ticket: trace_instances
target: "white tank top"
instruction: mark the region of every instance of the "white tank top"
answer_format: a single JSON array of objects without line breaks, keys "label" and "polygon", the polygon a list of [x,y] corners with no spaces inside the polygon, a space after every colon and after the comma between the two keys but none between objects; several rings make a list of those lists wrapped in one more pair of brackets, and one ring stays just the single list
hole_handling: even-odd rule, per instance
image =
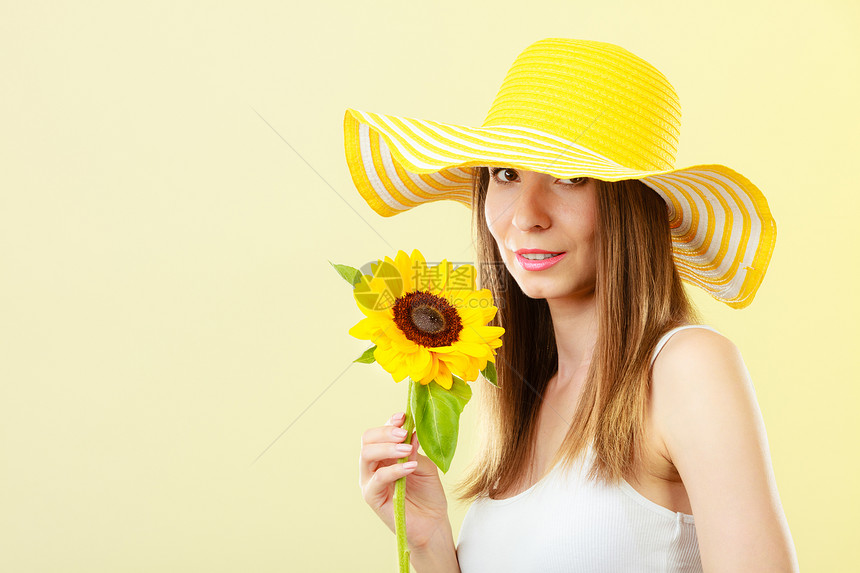
[{"label": "white tank top", "polygon": [[[693,515],[673,511],[644,497],[625,480],[615,486],[596,484],[585,477],[594,454],[590,443],[585,456],[578,459],[567,476],[558,463],[542,480],[515,496],[499,500],[483,498],[471,503],[459,531],[457,555],[462,573],[543,573],[598,572],[617,573],[632,572],[687,573],[702,572]],[[671,335],[682,329],[696,327],[717,330],[705,325],[685,325],[669,331],[660,339],[652,355],[651,364]]]}]

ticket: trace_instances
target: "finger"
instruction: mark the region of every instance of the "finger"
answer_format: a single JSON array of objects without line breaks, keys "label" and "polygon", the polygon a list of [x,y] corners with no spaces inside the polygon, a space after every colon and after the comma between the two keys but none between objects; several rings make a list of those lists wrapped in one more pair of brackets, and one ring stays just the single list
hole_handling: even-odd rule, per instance
[{"label": "finger", "polygon": [[418,465],[416,469],[416,475],[420,474],[423,475],[429,475],[437,471],[436,465],[430,458],[425,455],[421,455],[418,450],[420,445],[418,439],[417,432],[414,432],[412,439],[413,450],[408,457],[409,461],[417,461]]},{"label": "finger", "polygon": [[408,457],[414,452],[414,445],[404,444],[386,443],[370,444],[363,447],[361,458],[363,462],[370,466],[375,464],[386,466]]},{"label": "finger", "polygon": [[388,426],[393,425],[399,422],[398,425],[402,424],[405,419],[405,414],[401,412],[400,413],[396,413],[389,418],[385,425]]},{"label": "finger", "polygon": [[438,475],[438,468],[435,463],[435,462],[425,455],[420,454],[418,450],[420,445],[418,439],[417,432],[413,434],[413,451],[409,456],[409,461],[417,461],[418,465],[413,473],[415,476],[425,476]]},{"label": "finger", "polygon": [[377,509],[383,505],[388,500],[390,493],[390,486],[398,479],[414,472],[417,462],[408,462],[406,463],[399,463],[380,468],[376,471],[363,489],[363,498],[372,508]]},{"label": "finger", "polygon": [[369,429],[362,435],[361,444],[363,446],[367,444],[383,442],[395,442],[399,443],[404,441],[406,436],[403,432],[402,427],[404,420],[400,419],[386,424],[383,426]]},{"label": "finger", "polygon": [[418,461],[418,449],[419,445],[418,441],[417,432],[413,432],[412,437],[412,444],[413,448],[409,456],[409,461]]},{"label": "finger", "polygon": [[367,430],[362,436],[359,460],[359,482],[361,486],[367,482],[377,468],[381,460],[388,458],[395,458],[406,457],[407,453],[394,452],[389,455],[383,455],[384,451],[376,448],[365,450],[368,446],[383,445],[388,444],[392,449],[394,445],[405,442],[405,438],[396,434],[405,419],[405,415],[401,413],[393,415],[385,426]]}]

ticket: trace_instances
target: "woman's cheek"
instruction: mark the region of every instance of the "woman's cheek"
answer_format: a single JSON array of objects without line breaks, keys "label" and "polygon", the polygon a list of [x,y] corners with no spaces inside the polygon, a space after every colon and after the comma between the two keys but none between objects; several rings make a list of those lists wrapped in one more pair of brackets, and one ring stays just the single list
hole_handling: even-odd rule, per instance
[{"label": "woman's cheek", "polygon": [[500,223],[499,218],[493,205],[488,199],[485,205],[485,221],[491,234],[498,244],[499,240],[499,236],[498,232]]}]

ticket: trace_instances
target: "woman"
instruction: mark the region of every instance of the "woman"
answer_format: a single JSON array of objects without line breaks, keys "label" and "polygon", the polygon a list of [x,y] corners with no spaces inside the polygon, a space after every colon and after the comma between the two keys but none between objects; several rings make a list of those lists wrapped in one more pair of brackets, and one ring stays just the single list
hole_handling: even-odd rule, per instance
[{"label": "woman", "polygon": [[[427,201],[453,199],[473,207],[479,267],[500,308],[493,322],[506,330],[496,363],[500,387],[480,386],[484,441],[477,463],[458,489],[461,500],[472,501],[455,546],[437,467],[398,432],[402,415],[364,433],[360,459],[360,484],[365,500],[393,532],[393,481],[406,475],[406,529],[416,571],[797,571],[796,556],[775,484],[764,427],[747,370],[735,345],[714,329],[701,325],[680,281],[685,278],[734,308],[748,306],[761,282],[775,241],[775,225],[760,191],[741,175],[719,164],[673,169],[681,109],[670,83],[651,65],[616,45],[552,37],[532,44],[514,62],[481,129],[348,110],[345,122],[348,163],[357,188],[376,211],[387,217]],[[396,462],[406,455],[417,467]]]}]

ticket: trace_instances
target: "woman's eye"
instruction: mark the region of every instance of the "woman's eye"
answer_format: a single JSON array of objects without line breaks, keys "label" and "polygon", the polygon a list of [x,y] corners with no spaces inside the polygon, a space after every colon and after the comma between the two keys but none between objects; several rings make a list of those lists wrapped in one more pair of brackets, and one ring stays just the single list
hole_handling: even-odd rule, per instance
[{"label": "woman's eye", "polygon": [[[491,175],[497,180],[502,183],[508,183],[517,176],[516,171],[511,168],[491,168]],[[504,178],[500,179],[499,174],[501,173]],[[512,179],[508,179],[509,176]]]},{"label": "woman's eye", "polygon": [[570,178],[567,178],[560,181],[568,181],[572,184],[579,184],[583,182],[588,178],[585,177],[574,177]]}]

